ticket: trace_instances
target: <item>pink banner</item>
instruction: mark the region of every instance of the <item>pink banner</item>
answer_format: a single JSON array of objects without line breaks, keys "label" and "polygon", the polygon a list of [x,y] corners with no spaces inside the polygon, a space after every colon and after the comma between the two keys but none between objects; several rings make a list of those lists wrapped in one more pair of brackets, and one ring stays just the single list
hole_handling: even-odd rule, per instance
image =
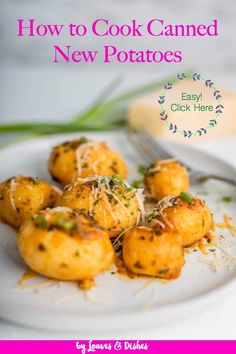
[{"label": "pink banner", "polygon": [[87,341],[83,340],[74,341],[64,340],[13,340],[15,341],[7,340],[2,340],[0,343],[0,353],[6,354],[10,353],[39,354],[55,353],[62,354],[79,353],[83,354],[90,353],[146,353],[158,353],[163,354],[167,353],[182,354],[199,354],[199,352],[205,352],[217,354],[225,352],[228,354],[236,354],[236,341],[148,341],[130,340],[96,341],[91,340]]}]

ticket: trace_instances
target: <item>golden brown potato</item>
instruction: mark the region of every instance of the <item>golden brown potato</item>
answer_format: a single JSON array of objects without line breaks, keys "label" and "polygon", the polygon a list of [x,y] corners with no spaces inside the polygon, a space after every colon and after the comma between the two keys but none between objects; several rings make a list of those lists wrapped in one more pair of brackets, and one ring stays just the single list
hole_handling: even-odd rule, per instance
[{"label": "golden brown potato", "polygon": [[14,227],[19,227],[21,223],[39,211],[45,208],[54,206],[59,200],[61,193],[59,189],[37,178],[27,177],[19,175],[5,181],[0,184],[0,218],[7,223]]},{"label": "golden brown potato", "polygon": [[111,237],[115,237],[128,228],[133,226],[139,223],[140,218],[144,213],[143,203],[141,191],[132,187],[118,176],[108,177],[97,176],[92,178],[79,179],[65,187],[59,205],[69,207],[75,209],[82,209],[89,215],[93,216],[96,221],[105,229],[109,231]]},{"label": "golden brown potato", "polygon": [[154,199],[159,200],[167,196],[178,196],[182,192],[187,192],[189,187],[189,180],[188,176],[187,171],[182,165],[177,162],[173,160],[159,160],[152,164],[146,171],[144,181],[146,186],[151,195]]},{"label": "golden brown potato", "polygon": [[123,244],[123,259],[126,266],[129,270],[135,274],[144,275],[169,279],[173,279],[179,277],[181,269],[184,264],[184,257],[181,237],[177,234],[163,230],[156,230],[149,227],[137,227],[125,233]]},{"label": "golden brown potato", "polygon": [[82,138],[63,143],[55,146],[51,153],[48,166],[49,166],[49,171],[53,178],[64,186],[70,183],[78,177],[87,177],[96,175],[111,176],[114,174],[119,174],[125,179],[127,175],[127,170],[125,162],[119,154],[107,146],[107,144],[103,142],[92,142],[83,137]]},{"label": "golden brown potato", "polygon": [[18,245],[20,253],[28,266],[33,270],[45,276],[61,280],[82,280],[92,278],[100,272],[108,268],[113,261],[114,253],[108,233],[100,228],[92,218],[67,208],[55,208],[53,209],[47,209],[38,213],[32,218],[28,220],[21,226],[18,238]]},{"label": "golden brown potato", "polygon": [[156,229],[163,228],[179,233],[182,238],[183,246],[189,246],[198,241],[207,234],[212,227],[213,221],[212,213],[206,205],[205,202],[186,193],[181,193],[181,197],[167,197],[157,203],[156,207],[152,210],[148,216],[148,220],[151,226],[154,226]]}]

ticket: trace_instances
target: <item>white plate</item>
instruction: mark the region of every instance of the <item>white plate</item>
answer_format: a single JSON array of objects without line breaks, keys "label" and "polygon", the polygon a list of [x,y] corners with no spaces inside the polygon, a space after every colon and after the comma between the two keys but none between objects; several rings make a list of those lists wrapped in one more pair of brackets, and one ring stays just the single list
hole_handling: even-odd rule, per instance
[{"label": "white plate", "polygon": [[[39,276],[27,282],[22,286],[17,285],[26,268],[17,251],[16,240],[13,230],[9,227],[2,224],[0,228],[0,315],[11,321],[31,326],[64,330],[74,330],[86,332],[90,336],[95,332],[115,331],[119,329],[145,327],[167,323],[185,316],[214,301],[219,299],[232,289],[236,288],[235,284],[236,268],[228,269],[224,263],[217,274],[211,270],[209,266],[199,260],[202,256],[200,252],[195,252],[186,255],[186,264],[179,279],[163,284],[156,280],[140,279],[130,280],[107,272],[96,278],[97,286],[86,294],[77,288],[76,284],[51,281]],[[50,177],[47,171],[47,159],[52,146],[71,137],[66,136],[48,137],[15,144],[0,151],[0,181],[16,174],[22,174],[40,177],[50,181]],[[221,221],[224,213],[228,214],[233,216],[235,208],[236,190],[222,183],[212,181],[192,188],[192,192],[206,200],[213,212],[217,221]],[[204,170],[221,173],[236,178],[235,169],[226,163],[208,154],[189,147],[172,144],[168,146],[186,162]],[[87,136],[95,140],[104,140],[123,155],[128,162],[130,177],[130,182],[137,177],[136,166],[143,162],[130,145],[123,132],[119,133],[88,133]],[[225,204],[219,201],[224,195],[231,195],[234,199],[233,203]],[[233,241],[233,237],[222,231],[226,237]],[[236,255],[235,242],[231,251]],[[208,191],[208,195],[204,195],[204,191]]]}]

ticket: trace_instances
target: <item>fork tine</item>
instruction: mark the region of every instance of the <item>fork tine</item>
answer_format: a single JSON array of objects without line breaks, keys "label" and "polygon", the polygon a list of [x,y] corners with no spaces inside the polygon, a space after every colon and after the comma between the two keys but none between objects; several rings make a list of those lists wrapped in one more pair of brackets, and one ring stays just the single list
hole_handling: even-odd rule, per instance
[{"label": "fork tine", "polygon": [[[168,151],[159,144],[146,129],[142,129],[137,132],[135,132],[130,129],[129,128],[128,133],[130,140],[139,152],[141,152],[147,162],[153,162],[158,157],[164,159],[170,159],[174,157],[168,153]],[[186,167],[189,173],[189,176],[192,183],[196,183],[210,179],[221,181],[233,186],[236,187],[236,181],[235,179],[219,175],[217,175],[196,170],[184,163],[178,159],[178,161]]]},{"label": "fork tine", "polygon": [[[164,159],[174,159],[177,157],[171,154],[151,135],[145,128],[140,130],[139,137],[142,135],[142,136],[146,138],[146,143],[150,142],[149,143],[149,144],[154,151],[156,151],[156,155],[159,155],[159,158]],[[180,159],[178,157],[177,159],[180,163],[186,167],[189,172],[192,171],[192,168],[187,164]]]},{"label": "fork tine", "polygon": [[152,159],[144,150],[142,144],[141,145],[137,138],[137,134],[132,131],[129,128],[128,133],[128,137],[131,142],[138,152],[141,153],[144,159],[146,164],[148,164],[148,165],[152,163]]},{"label": "fork tine", "polygon": [[143,153],[147,156],[148,156],[151,161],[152,162],[158,158],[158,156],[157,154],[149,143],[149,142],[143,135],[138,132],[136,134],[135,132],[136,138],[137,143],[143,151]]},{"label": "fork tine", "polygon": [[140,139],[143,138],[141,139],[147,143],[151,151],[153,151],[153,155],[154,155],[156,160],[158,158],[165,159],[169,159],[173,158],[173,154],[172,156],[165,148],[164,149],[161,145],[145,128],[141,129],[138,135],[139,135]]},{"label": "fork tine", "polygon": [[[161,146],[161,144],[157,142],[155,138],[144,128],[143,128],[136,132],[135,132],[129,129],[129,133],[132,138],[131,141],[138,151],[142,153],[148,163],[151,163],[159,159],[172,159],[176,157],[170,154],[165,148]],[[186,167],[189,172],[193,169],[179,159],[177,160]]]},{"label": "fork tine", "polygon": [[143,133],[139,131],[140,132],[133,131],[130,128],[128,132],[131,141],[137,150],[142,153],[142,154],[145,158],[145,159],[149,164],[158,159],[166,158],[166,155],[160,155],[158,151],[154,148],[152,144],[150,144],[149,137],[144,135]]}]

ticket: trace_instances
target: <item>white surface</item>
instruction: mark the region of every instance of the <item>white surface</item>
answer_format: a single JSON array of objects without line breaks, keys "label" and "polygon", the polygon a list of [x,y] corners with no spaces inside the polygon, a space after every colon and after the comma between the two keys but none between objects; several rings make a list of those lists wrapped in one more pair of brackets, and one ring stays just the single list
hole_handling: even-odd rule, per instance
[{"label": "white surface", "polygon": [[[99,314],[99,318],[103,323],[98,325],[107,329],[102,333],[94,333],[95,321],[91,323],[85,320],[77,322],[80,316],[76,319],[75,315],[78,308],[78,298],[71,297],[69,301],[64,300],[56,305],[49,302],[61,295],[61,289],[55,289],[49,294],[40,291],[33,296],[32,291],[23,291],[9,288],[14,286],[22,273],[22,264],[14,251],[15,247],[12,239],[12,245],[7,246],[8,254],[2,252],[1,259],[1,271],[2,275],[0,297],[5,298],[4,315],[11,318],[17,314],[21,317],[20,321],[42,325],[48,327],[55,322],[54,316],[56,312],[61,316],[58,320],[57,327],[69,327],[70,332],[55,332],[20,328],[2,322],[0,334],[2,338],[10,337],[15,338],[21,337],[38,338],[59,338],[89,336],[133,337],[148,338],[174,338],[179,339],[202,338],[215,338],[217,332],[207,331],[203,334],[201,328],[201,321],[206,321],[207,327],[211,322],[216,329],[214,317],[216,313],[221,317],[221,327],[223,318],[227,314],[227,324],[230,324],[228,316],[233,314],[233,309],[223,310],[231,296],[224,295],[225,301],[220,297],[221,308],[217,310],[218,303],[216,298],[209,299],[208,307],[199,307],[198,302],[192,303],[189,310],[188,305],[180,309],[185,315],[175,314],[175,307],[170,310],[160,307],[160,304],[177,303],[187,298],[193,298],[197,295],[216,287],[227,279],[234,277],[234,273],[222,272],[215,274],[208,270],[206,266],[188,258],[187,264],[180,279],[167,285],[155,284],[153,285],[158,294],[146,312],[138,314],[140,306],[150,295],[151,287],[138,298],[130,297],[131,293],[143,286],[141,281],[130,281],[128,288],[125,281],[121,281],[115,293],[119,295],[115,302],[119,304],[119,316],[125,310],[135,309],[135,314],[131,312],[129,317],[118,318],[117,309],[110,307],[110,309],[88,303],[81,297],[81,307],[80,311]],[[46,171],[45,164],[50,144],[44,138],[42,143],[32,142],[27,142],[17,149],[17,153],[22,156],[27,154],[29,158],[22,161],[17,160],[13,166],[5,161],[12,161],[11,156],[15,153],[14,146],[0,156],[1,165],[5,164],[2,179],[18,172],[40,175],[44,178]],[[179,153],[200,166],[213,168],[217,170],[223,168],[225,173],[227,167],[216,163],[212,160],[193,152],[188,153],[185,148]],[[103,291],[102,285],[98,287],[99,291],[91,296],[96,300],[114,303],[110,285],[114,289],[118,280],[114,277],[108,277]],[[45,320],[32,318],[32,308],[36,303],[38,308],[44,308],[45,314]],[[218,194],[213,196],[217,199],[222,195],[236,193],[223,186],[217,186]],[[116,321],[107,323],[107,318],[102,316],[109,314],[109,310],[116,317]],[[229,328],[221,338],[233,338]],[[135,321],[148,329],[135,329],[134,315]],[[115,146],[114,139],[111,134],[105,139]],[[69,294],[75,291],[66,286],[64,293]],[[175,322],[178,328],[182,328],[182,335],[178,335],[176,331]],[[132,156],[132,151],[129,151],[128,157],[135,162]],[[193,319],[186,319],[186,310],[189,315]],[[73,333],[72,328],[77,328],[79,333]],[[38,150],[42,153],[36,162]],[[196,325],[200,320],[199,327],[195,333]],[[187,338],[184,327],[188,326]],[[121,152],[126,152],[127,148],[122,147]],[[119,301],[119,299],[128,298],[128,301]],[[125,146],[119,142],[121,137],[118,137],[119,146]],[[10,304],[17,299],[17,305]],[[69,321],[65,322],[65,312]],[[202,313],[196,317],[196,311]],[[129,325],[125,332],[121,330]],[[121,327],[114,332],[116,326]],[[74,315],[70,312],[73,307]],[[56,142],[54,136],[51,141]],[[68,318],[68,311],[72,317]],[[105,282],[101,278],[99,282]],[[90,331],[86,330],[89,325]]]}]

